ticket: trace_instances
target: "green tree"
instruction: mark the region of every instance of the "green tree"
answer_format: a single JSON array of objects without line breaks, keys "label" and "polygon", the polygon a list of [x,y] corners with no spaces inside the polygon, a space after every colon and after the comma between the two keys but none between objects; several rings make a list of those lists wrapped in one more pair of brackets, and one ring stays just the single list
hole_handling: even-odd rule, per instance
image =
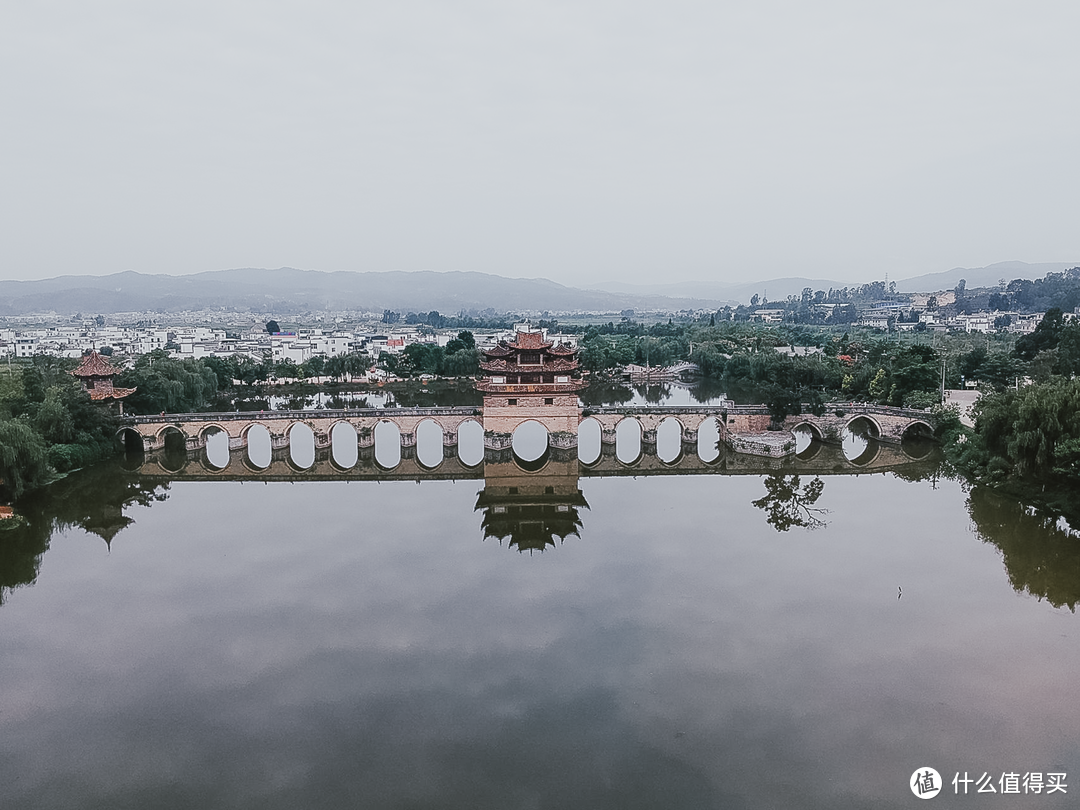
[{"label": "green tree", "polygon": [[19,419],[0,420],[0,489],[11,499],[17,499],[26,491],[42,485],[48,481],[53,472],[48,462],[47,448],[44,439],[23,420]]},{"label": "green tree", "polygon": [[1055,306],[1047,311],[1038,325],[1032,333],[1022,336],[1018,339],[1014,348],[1014,355],[1021,359],[1030,361],[1041,351],[1055,348],[1059,343],[1064,325],[1064,318],[1062,310]]}]

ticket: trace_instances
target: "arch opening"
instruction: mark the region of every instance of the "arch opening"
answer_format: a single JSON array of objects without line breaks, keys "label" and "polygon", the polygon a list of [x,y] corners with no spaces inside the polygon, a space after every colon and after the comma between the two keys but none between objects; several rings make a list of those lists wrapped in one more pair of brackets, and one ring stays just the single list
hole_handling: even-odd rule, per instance
[{"label": "arch opening", "polygon": [[642,429],[638,420],[631,417],[627,417],[620,421],[616,427],[616,457],[622,464],[632,464],[638,461],[642,454]]},{"label": "arch opening", "polygon": [[347,422],[338,422],[330,429],[331,453],[331,464],[343,470],[348,470],[355,466],[358,460],[358,436],[355,428]]},{"label": "arch opening", "polygon": [[933,428],[928,423],[917,421],[907,427],[901,436],[901,451],[911,459],[922,459],[930,455],[936,445]]},{"label": "arch opening", "polygon": [[671,464],[679,460],[682,455],[682,437],[683,427],[680,421],[674,417],[666,417],[657,428],[657,434],[656,453],[659,459],[666,464]]},{"label": "arch opening", "polygon": [[398,426],[391,422],[385,420],[379,422],[374,429],[375,461],[377,466],[388,471],[398,466],[401,460],[401,435]]},{"label": "arch opening", "polygon": [[125,427],[118,431],[117,436],[125,456],[134,458],[141,457],[144,453],[144,442],[142,436],[134,429]]},{"label": "arch opening", "polygon": [[217,470],[224,469],[228,464],[230,459],[229,438],[227,433],[217,425],[211,425],[202,431],[201,436],[204,447],[203,454],[205,463],[211,468]]},{"label": "arch opening", "polygon": [[823,445],[823,435],[816,425],[808,422],[803,422],[792,429],[796,444],[796,457],[805,460],[810,460],[817,456]]},{"label": "arch opening", "polygon": [[720,458],[720,430],[717,418],[711,417],[702,422],[698,431],[697,451],[700,459],[708,464]]},{"label": "arch opening", "polygon": [[462,464],[468,467],[476,467],[484,461],[484,433],[483,426],[475,420],[470,419],[458,426],[458,457]]},{"label": "arch opening", "polygon": [[855,466],[863,466],[873,461],[879,450],[879,444],[876,440],[879,433],[876,423],[863,417],[859,417],[849,422],[843,433],[842,447],[845,458]]},{"label": "arch opening", "polygon": [[521,462],[530,463],[537,461],[546,455],[548,448],[549,438],[547,429],[537,421],[529,420],[518,426],[513,433],[512,446],[515,457]]},{"label": "arch opening", "polygon": [[272,446],[270,432],[263,424],[253,424],[247,429],[246,436],[247,451],[246,458],[248,465],[258,470],[265,470],[270,466],[272,459]]},{"label": "arch opening", "polygon": [[431,469],[438,467],[443,461],[443,431],[441,426],[432,419],[424,419],[416,428],[416,457],[421,466]]},{"label": "arch opening", "polygon": [[310,426],[300,421],[292,425],[288,431],[289,451],[289,458],[293,466],[302,469],[309,469],[315,464],[315,450],[314,433]]},{"label": "arch opening", "polygon": [[186,436],[179,429],[170,426],[165,428],[159,435],[162,446],[160,457],[160,465],[169,472],[178,472],[183,469],[187,462],[186,445]]},{"label": "arch opening", "polygon": [[596,419],[589,417],[581,422],[578,429],[578,457],[580,462],[589,465],[595,464],[600,459],[602,450],[601,445],[601,425]]}]

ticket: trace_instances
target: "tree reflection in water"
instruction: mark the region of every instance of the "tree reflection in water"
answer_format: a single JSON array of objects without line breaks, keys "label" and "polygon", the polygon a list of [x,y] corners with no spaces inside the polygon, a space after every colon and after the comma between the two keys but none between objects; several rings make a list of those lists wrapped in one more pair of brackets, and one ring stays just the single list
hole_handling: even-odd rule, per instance
[{"label": "tree reflection in water", "polygon": [[822,493],[825,484],[818,476],[803,486],[798,475],[773,475],[767,476],[764,482],[767,492],[765,496],[752,502],[754,506],[766,511],[768,523],[778,531],[786,531],[795,526],[806,528],[811,530],[827,525],[821,516],[828,513],[827,509],[814,506]]},{"label": "tree reflection in water", "polygon": [[21,500],[18,505],[19,511],[26,520],[25,524],[4,532],[0,548],[0,605],[5,601],[6,593],[18,587],[32,584],[36,581],[42,557],[54,533],[75,527],[100,537],[108,546],[117,534],[135,521],[124,512],[134,505],[145,506],[168,499],[168,481],[147,479],[126,471],[116,462],[107,462],[72,474]]},{"label": "tree reflection in water", "polygon": [[1080,538],[1076,531],[1064,527],[1057,516],[1040,512],[1011,497],[983,488],[975,488],[969,497],[968,506],[977,531],[984,541],[997,547],[1001,552],[1010,583],[1017,592],[1025,592],[1058,608],[1066,606],[1073,612],[1080,601]]}]

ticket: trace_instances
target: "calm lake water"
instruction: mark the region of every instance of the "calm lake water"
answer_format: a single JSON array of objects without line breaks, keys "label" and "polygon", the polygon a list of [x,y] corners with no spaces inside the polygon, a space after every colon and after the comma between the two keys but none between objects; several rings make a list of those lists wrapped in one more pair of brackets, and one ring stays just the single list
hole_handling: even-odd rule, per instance
[{"label": "calm lake water", "polygon": [[[947,781],[937,806],[1074,807],[1080,779],[1080,648],[1073,606],[1080,597],[1080,557],[1077,536],[1008,500],[970,493],[928,461],[890,472],[824,475],[816,502],[812,474],[761,470],[661,476],[577,476],[578,464],[553,464],[531,477],[500,463],[457,481],[206,481],[154,478],[108,465],[70,477],[28,505],[31,528],[0,536],[0,796],[10,808],[893,808],[917,803],[909,784],[916,768],[934,767]],[[1000,777],[1012,773],[1065,773],[1068,793],[1001,795]],[[955,773],[991,777],[996,794],[952,795]]]}]

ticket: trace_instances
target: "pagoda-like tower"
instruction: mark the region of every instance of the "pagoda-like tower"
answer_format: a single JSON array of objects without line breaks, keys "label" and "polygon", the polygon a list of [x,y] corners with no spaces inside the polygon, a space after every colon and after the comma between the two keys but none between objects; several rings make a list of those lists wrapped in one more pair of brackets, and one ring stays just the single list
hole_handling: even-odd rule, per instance
[{"label": "pagoda-like tower", "polygon": [[118,402],[121,414],[123,409],[121,400],[135,392],[136,388],[122,388],[114,387],[112,379],[119,371],[96,351],[92,351],[84,356],[80,365],[70,373],[79,378],[82,384],[83,389],[87,391],[93,401],[103,401],[114,400]]},{"label": "pagoda-like tower", "polygon": [[542,332],[518,331],[513,341],[502,341],[493,349],[484,350],[484,360],[479,364],[485,376],[476,386],[484,395],[484,425],[486,446],[494,450],[509,447],[510,438],[518,425],[530,420],[539,422],[547,429],[552,447],[575,448],[581,413],[577,392],[586,385],[581,379],[576,349],[566,344],[555,344],[545,338]]},{"label": "pagoda-like tower", "polygon": [[510,548],[520,551],[542,551],[564,541],[569,536],[580,536],[582,521],[578,510],[590,508],[579,486],[579,465],[576,456],[567,460],[549,462],[540,475],[529,474],[513,462],[485,464],[484,473],[485,488],[479,492],[474,510],[483,512],[482,527],[485,538],[506,539]]}]

